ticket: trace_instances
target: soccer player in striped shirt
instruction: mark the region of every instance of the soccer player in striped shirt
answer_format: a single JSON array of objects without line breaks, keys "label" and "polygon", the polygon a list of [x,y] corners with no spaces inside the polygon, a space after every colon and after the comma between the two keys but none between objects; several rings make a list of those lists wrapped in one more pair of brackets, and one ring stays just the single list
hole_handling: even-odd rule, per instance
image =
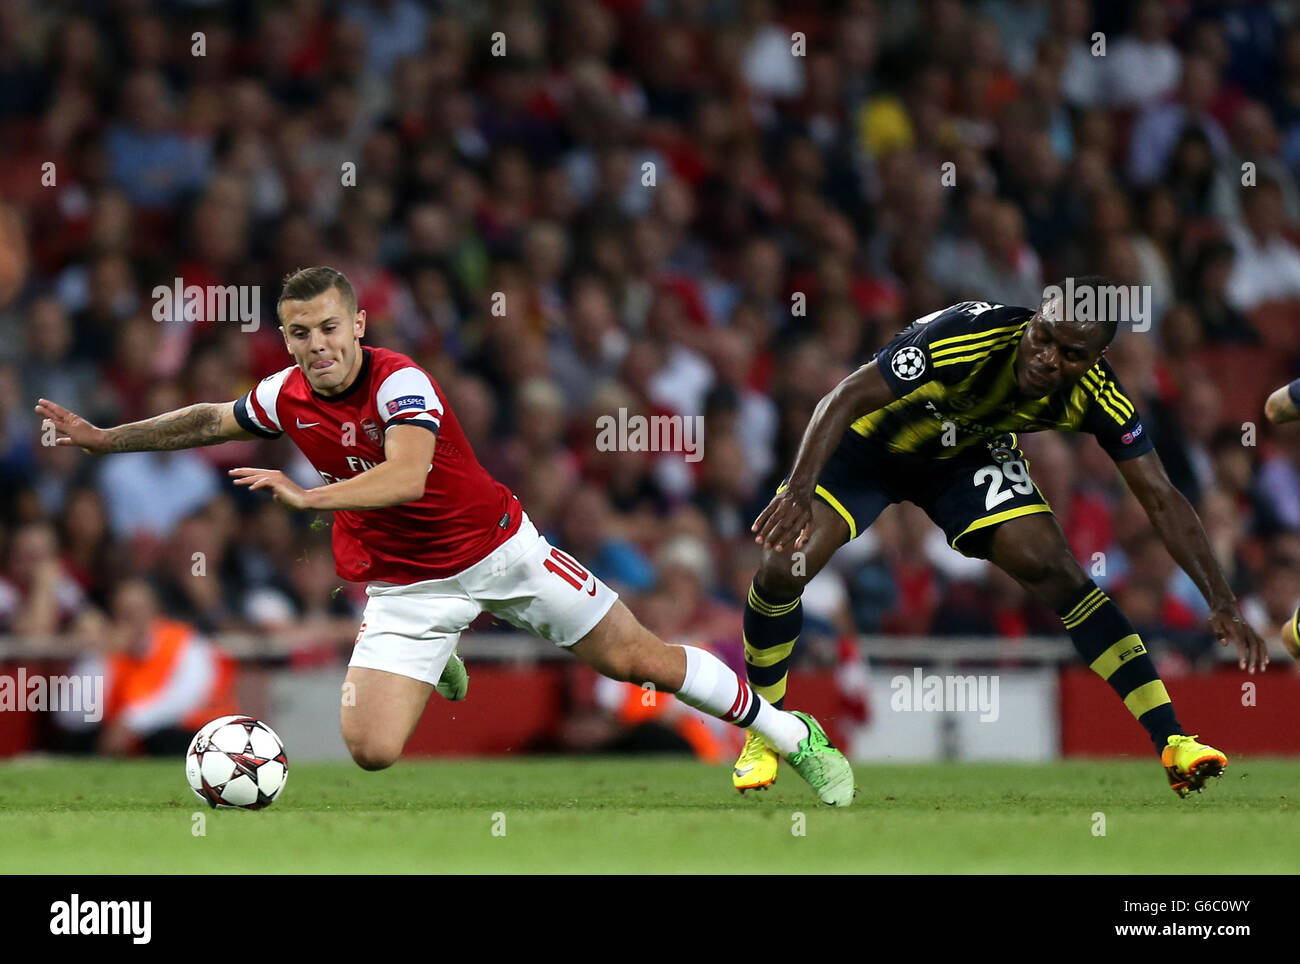
[{"label": "soccer player in striped shirt", "polygon": [[[1210,605],[1209,627],[1224,644],[1236,643],[1242,669],[1264,669],[1268,656],[1263,642],[1244,620],[1192,507],[1170,482],[1137,411],[1103,356],[1118,327],[1117,318],[1089,320],[1058,296],[1035,309],[965,301],[918,319],[818,402],[788,478],[752,526],[764,555],[751,587],[744,618],[747,674],[755,689],[779,706],[785,698],[787,667],[803,623],[800,598],[804,586],[842,544],[864,532],[888,504],[905,500],[918,504],[943,529],[952,547],[969,556],[991,560],[1059,615],[1081,657],[1110,686],[1151,738],[1173,789],[1182,797],[1224,771],[1227,755],[1184,734],[1147,648],[1119,608],[1082,570],[1018,448],[1017,433],[1049,430],[1090,432],[1111,457],[1172,555],[1194,581]],[[733,772],[733,784],[742,791],[772,782],[778,757],[751,734]],[[1101,288],[1099,279],[1081,279],[1083,284]],[[791,552],[803,553],[793,566]]]}]

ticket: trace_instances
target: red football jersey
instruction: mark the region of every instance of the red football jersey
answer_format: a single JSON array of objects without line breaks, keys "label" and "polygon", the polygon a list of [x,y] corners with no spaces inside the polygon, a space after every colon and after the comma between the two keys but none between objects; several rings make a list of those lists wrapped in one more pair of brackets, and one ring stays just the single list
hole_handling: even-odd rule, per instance
[{"label": "red football jersey", "polygon": [[340,395],[317,395],[297,364],[264,379],[236,403],[235,414],[240,425],[250,433],[269,439],[287,434],[328,484],[350,478],[384,461],[384,432],[394,424],[417,425],[435,433],[438,438],[423,497],[411,503],[364,511],[336,510],[334,516],[332,543],[337,573],[346,580],[405,584],[451,576],[482,560],[520,527],[522,505],[507,487],[496,481],[479,465],[459,424],[432,377],[404,355],[387,349],[363,347],[362,367],[354,383]]}]

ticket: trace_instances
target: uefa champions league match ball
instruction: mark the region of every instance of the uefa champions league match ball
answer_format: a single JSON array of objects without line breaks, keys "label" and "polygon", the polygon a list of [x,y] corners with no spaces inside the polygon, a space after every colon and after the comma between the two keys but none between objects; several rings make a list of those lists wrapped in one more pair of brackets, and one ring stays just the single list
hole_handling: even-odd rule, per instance
[{"label": "uefa champions league match ball", "polygon": [[186,777],[193,792],[211,807],[256,810],[269,806],[282,791],[287,779],[288,763],[283,744],[275,732],[264,723],[247,716],[234,715],[218,718],[201,727],[190,744],[186,758]]}]

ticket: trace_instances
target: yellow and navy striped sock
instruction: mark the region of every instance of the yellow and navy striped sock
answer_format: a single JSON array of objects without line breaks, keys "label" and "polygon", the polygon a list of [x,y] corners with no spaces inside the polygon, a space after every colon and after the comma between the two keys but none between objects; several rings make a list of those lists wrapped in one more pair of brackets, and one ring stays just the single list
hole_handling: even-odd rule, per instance
[{"label": "yellow and navy striped sock", "polygon": [[802,609],[800,597],[782,601],[772,600],[759,592],[755,585],[751,583],[743,619],[744,644],[747,679],[758,693],[779,709],[783,708],[789,661],[802,627]]},{"label": "yellow and navy striped sock", "polygon": [[1137,720],[1149,732],[1158,753],[1165,747],[1168,736],[1182,733],[1167,691],[1143,642],[1119,608],[1095,583],[1089,581],[1059,613],[1077,650],[1093,671],[1110,684]]}]

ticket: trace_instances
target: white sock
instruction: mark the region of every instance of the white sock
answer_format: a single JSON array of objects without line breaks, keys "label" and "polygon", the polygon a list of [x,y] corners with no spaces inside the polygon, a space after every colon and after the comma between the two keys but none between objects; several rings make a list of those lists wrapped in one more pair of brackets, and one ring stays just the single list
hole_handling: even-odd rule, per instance
[{"label": "white sock", "polygon": [[795,751],[799,742],[808,735],[808,726],[793,714],[775,708],[713,654],[700,648],[684,646],[686,661],[685,680],[676,695],[684,703],[739,727],[754,730],[779,754],[786,756]]}]

